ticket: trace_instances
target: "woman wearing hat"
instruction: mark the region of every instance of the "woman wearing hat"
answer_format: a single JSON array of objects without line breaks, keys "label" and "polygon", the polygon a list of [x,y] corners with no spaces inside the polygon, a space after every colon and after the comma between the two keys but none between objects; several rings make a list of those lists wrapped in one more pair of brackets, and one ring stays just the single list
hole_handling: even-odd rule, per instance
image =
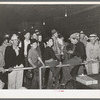
[{"label": "woman wearing hat", "polygon": [[5,64],[7,69],[9,69],[8,78],[8,89],[17,89],[22,87],[23,79],[23,71],[22,70],[20,71],[21,70],[17,71],[12,71],[12,68],[18,68],[23,67],[23,61],[24,57],[22,51],[22,49],[18,47],[19,41],[18,40],[18,36],[15,34],[13,34],[11,38],[12,44],[12,45],[7,47],[5,51]]}]

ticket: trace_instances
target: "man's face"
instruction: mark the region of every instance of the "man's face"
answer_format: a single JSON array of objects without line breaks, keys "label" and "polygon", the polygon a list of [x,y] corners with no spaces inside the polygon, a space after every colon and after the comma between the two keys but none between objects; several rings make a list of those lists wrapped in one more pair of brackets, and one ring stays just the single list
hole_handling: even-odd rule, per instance
[{"label": "man's face", "polygon": [[7,44],[8,42],[7,38],[4,42],[4,44]]},{"label": "man's face", "polygon": [[42,40],[42,36],[40,34],[38,37],[38,41],[41,42]]},{"label": "man's face", "polygon": [[27,39],[30,39],[30,33],[26,33],[24,37]]},{"label": "man's face", "polygon": [[46,43],[51,47],[53,46],[53,40],[51,39]]},{"label": "man's face", "polygon": [[94,43],[95,45],[96,39],[95,37],[91,37],[90,40],[90,41],[93,45]]},{"label": "man's face", "polygon": [[79,40],[75,39],[71,38],[70,40],[72,44],[76,44],[78,41]]},{"label": "man's face", "polygon": [[80,39],[84,39],[85,35],[86,34],[80,34]]},{"label": "man's face", "polygon": [[18,44],[18,39],[13,39],[15,40],[11,40],[13,41],[13,45],[17,46]]},{"label": "man's face", "polygon": [[37,47],[37,42],[34,42],[32,45],[32,46],[35,50]]},{"label": "man's face", "polygon": [[58,37],[58,33],[57,32],[53,35],[57,38]]},{"label": "man's face", "polygon": [[37,34],[33,33],[32,38],[37,40],[38,36],[37,38]]}]

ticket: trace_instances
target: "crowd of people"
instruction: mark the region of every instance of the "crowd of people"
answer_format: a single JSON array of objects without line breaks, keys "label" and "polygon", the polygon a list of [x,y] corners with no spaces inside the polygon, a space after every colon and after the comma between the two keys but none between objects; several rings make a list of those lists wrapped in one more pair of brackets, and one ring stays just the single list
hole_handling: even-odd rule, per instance
[{"label": "crowd of people", "polygon": [[[35,30],[35,32],[34,33],[26,32],[21,36],[19,34],[15,34],[15,33],[10,36],[8,35],[3,36],[5,37],[0,37],[0,89],[5,89],[3,88],[10,89],[22,89],[20,88],[24,87],[27,89],[38,89],[39,87],[39,69],[41,66],[44,67],[42,70],[42,87],[48,89],[50,89],[53,85],[55,89],[61,86],[63,87],[61,88],[67,88],[68,83],[72,82],[73,77],[77,76],[80,68],[84,68],[81,70],[81,74],[84,74],[84,69],[86,69],[86,74],[95,74],[94,70],[98,71],[95,73],[99,73],[99,69],[100,51],[100,45],[99,38],[96,33],[90,34],[89,38],[83,31],[73,33],[67,38],[71,41],[69,42],[65,42],[62,34],[58,33],[58,31],[52,28],[51,33],[51,37],[47,37],[43,39],[41,32],[39,30]],[[24,70],[20,69],[26,67],[33,67],[33,69]],[[60,65],[65,64],[67,65],[63,67],[57,67],[55,66]],[[81,65],[83,62],[86,63],[84,67]],[[50,84],[49,82],[51,79],[51,77],[53,82]],[[47,66],[50,66],[50,68],[44,68]],[[18,69],[20,70],[15,70],[13,69]],[[95,66],[92,65],[95,63]],[[86,62],[90,62],[88,63],[87,64]],[[97,61],[96,63],[94,62]]]}]

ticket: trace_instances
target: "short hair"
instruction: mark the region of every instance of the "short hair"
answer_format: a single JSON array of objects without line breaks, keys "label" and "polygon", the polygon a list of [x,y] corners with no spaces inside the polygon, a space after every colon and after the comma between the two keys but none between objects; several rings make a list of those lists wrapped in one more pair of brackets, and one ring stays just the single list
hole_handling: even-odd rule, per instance
[{"label": "short hair", "polygon": [[31,39],[31,43],[29,44],[32,44],[36,42],[37,43],[39,42],[35,39]]}]

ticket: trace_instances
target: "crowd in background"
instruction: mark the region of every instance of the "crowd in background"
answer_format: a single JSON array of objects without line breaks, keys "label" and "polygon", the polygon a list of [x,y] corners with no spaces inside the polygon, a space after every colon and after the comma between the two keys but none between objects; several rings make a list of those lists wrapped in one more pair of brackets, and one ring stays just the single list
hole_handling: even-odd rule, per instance
[{"label": "crowd in background", "polygon": [[[79,70],[81,67],[81,74],[85,73],[84,72],[84,67],[86,70],[86,74],[95,74],[94,70],[98,69],[97,70],[99,74],[99,63],[94,64],[96,65],[94,66],[92,65],[93,61],[99,61],[100,59],[100,45],[99,38],[96,33],[92,33],[88,38],[86,35],[83,31],[73,33],[67,38],[71,41],[69,42],[65,42],[62,34],[58,33],[58,31],[52,28],[51,33],[51,37],[46,37],[48,38],[43,39],[41,32],[39,30],[35,30],[35,32],[34,33],[26,32],[24,34],[20,36],[19,34],[5,35],[4,37],[0,37],[0,88],[2,89],[6,87],[8,89],[20,89],[24,87],[28,89],[38,89],[39,87],[39,69],[42,65],[43,67],[47,66],[50,66],[50,68],[46,68],[42,69],[42,87],[48,89],[50,89],[53,85],[56,89],[57,88],[61,85],[63,89],[64,88],[72,81],[73,77],[74,77],[79,74]],[[33,67],[33,69],[27,70],[20,70],[16,71],[12,69],[19,68],[19,69],[25,67]],[[57,65],[61,65],[63,64],[67,64],[67,66],[61,67],[56,67]],[[90,62],[89,64],[85,64],[85,66],[82,66],[81,63],[85,62]],[[52,78],[53,82],[51,85],[49,82],[50,78]],[[5,70],[8,69],[8,71]],[[52,85],[51,87],[49,86]]]}]

